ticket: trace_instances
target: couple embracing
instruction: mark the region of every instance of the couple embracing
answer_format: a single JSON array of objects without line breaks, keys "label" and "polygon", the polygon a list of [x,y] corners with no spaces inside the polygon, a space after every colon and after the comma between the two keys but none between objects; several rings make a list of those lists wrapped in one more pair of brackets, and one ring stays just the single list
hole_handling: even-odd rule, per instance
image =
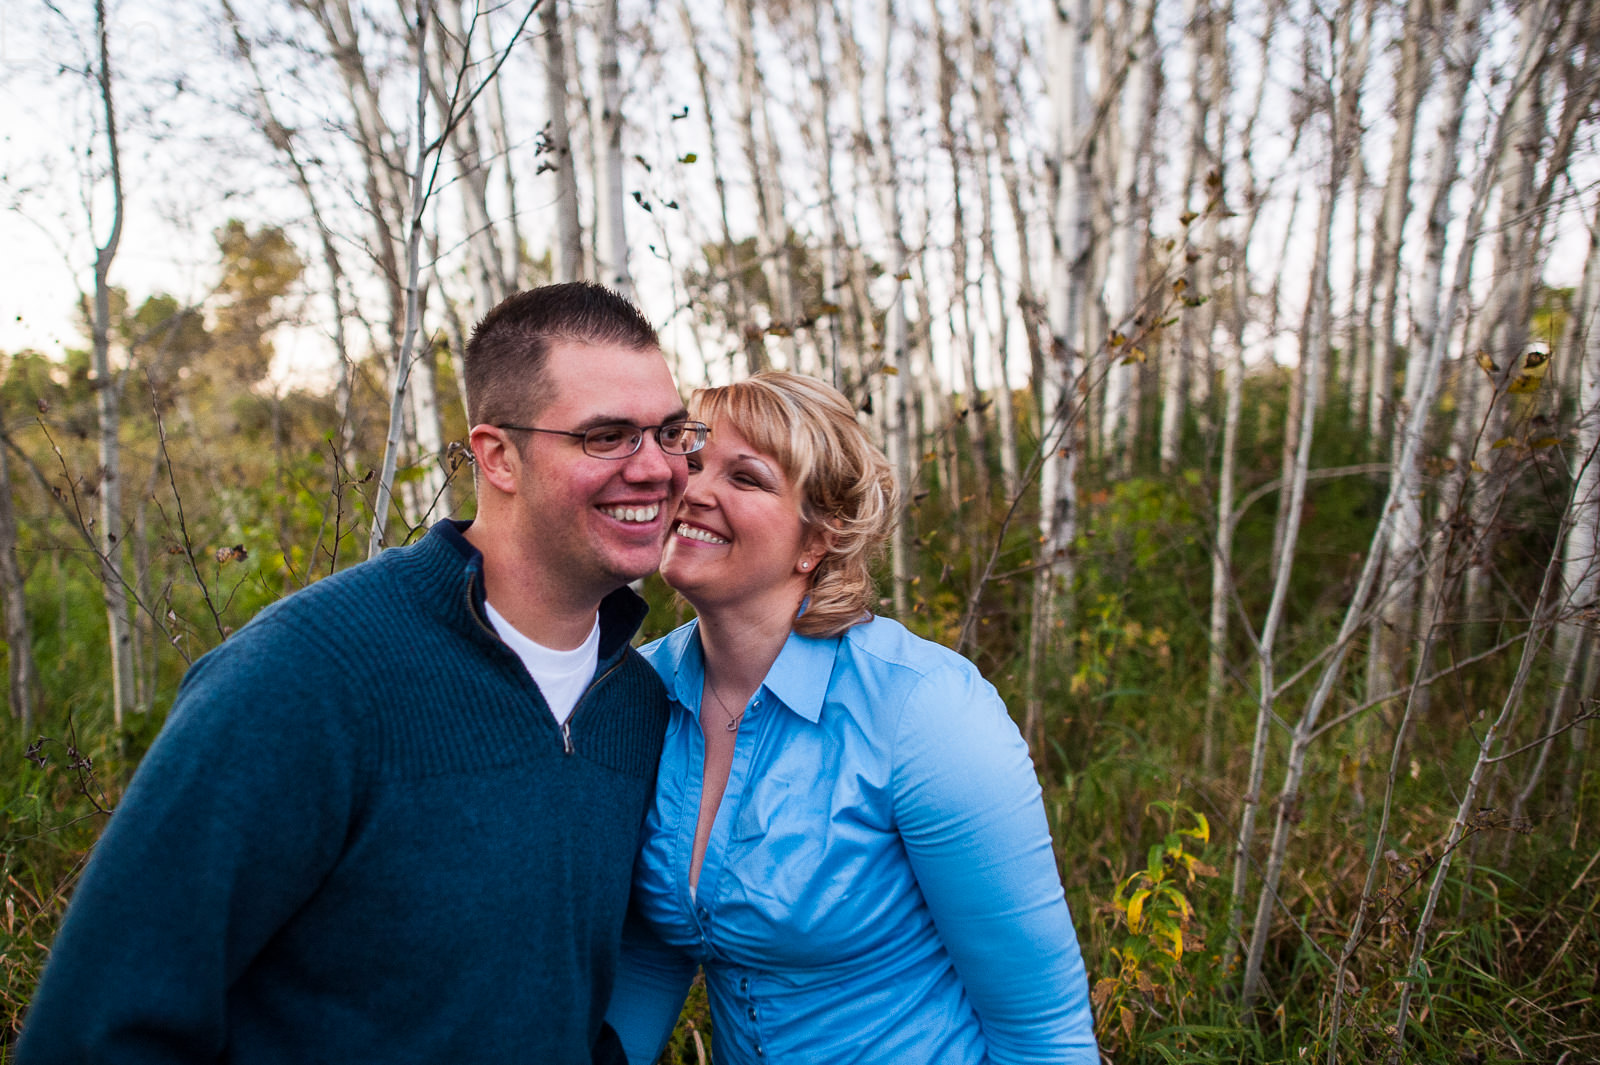
[{"label": "couple embracing", "polygon": [[[877,600],[869,569],[898,511],[895,478],[838,391],[795,373],[767,373],[681,401],[650,323],[627,301],[598,285],[571,282],[513,295],[480,322],[464,355],[478,511],[274,604],[188,672],[166,725],[118,807],[77,890],[17,1047],[20,1065],[78,1062],[505,1062],[650,1065],[663,1049],[697,970],[706,976],[718,1065],[795,1062],[965,1065],[1097,1061],[1085,977],[1028,751],[994,690],[965,659],[871,613]],[[658,569],[698,616],[640,652],[629,646],[646,608],[626,584]]]}]

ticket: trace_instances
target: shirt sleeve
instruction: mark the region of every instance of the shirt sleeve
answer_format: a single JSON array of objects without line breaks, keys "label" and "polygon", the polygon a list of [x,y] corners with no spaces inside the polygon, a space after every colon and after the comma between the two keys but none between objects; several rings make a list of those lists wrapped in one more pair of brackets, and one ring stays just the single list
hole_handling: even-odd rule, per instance
[{"label": "shirt sleeve", "polygon": [[606,1018],[621,1040],[630,1065],[652,1065],[660,1056],[673,1032],[697,968],[692,959],[662,942],[631,907],[622,933],[622,948],[614,987]]},{"label": "shirt sleeve", "polygon": [[1085,970],[1058,872],[1037,778],[1022,738],[995,690],[962,660],[930,673],[917,685],[902,708],[895,743],[893,788],[896,820],[915,874],[942,940],[980,1020],[992,1065],[1093,1065],[1098,1062]]},{"label": "shirt sleeve", "polygon": [[301,673],[250,661],[249,649],[226,646],[191,669],[169,719],[118,805],[77,887],[25,1022],[17,1053],[19,1065],[104,1061],[157,1065],[217,1061],[228,1043],[227,991],[312,893],[338,857],[349,822],[356,751]]}]

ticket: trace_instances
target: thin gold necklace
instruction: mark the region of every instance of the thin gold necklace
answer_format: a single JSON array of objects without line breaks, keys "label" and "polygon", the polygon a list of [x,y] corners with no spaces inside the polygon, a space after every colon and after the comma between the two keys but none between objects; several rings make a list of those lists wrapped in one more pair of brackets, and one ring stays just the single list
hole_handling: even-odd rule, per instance
[{"label": "thin gold necklace", "polygon": [[743,709],[736,716],[728,709],[707,675],[705,683],[705,691],[709,693],[728,720],[725,730],[729,732],[737,732],[745,712]]}]

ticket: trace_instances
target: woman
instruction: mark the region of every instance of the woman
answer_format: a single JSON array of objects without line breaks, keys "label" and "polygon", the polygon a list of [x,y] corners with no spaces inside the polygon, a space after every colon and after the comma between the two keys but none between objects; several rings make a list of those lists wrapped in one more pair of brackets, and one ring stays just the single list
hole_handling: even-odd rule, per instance
[{"label": "woman", "polygon": [[706,971],[717,1065],[769,1062],[954,1064],[1097,1062],[1084,969],[1053,856],[1038,784],[1023,741],[994,690],[965,659],[869,612],[876,599],[867,564],[887,538],[897,507],[893,475],[838,391],[797,374],[765,373],[735,385],[696,393],[691,416],[712,426],[706,448],[689,457],[689,484],[661,566],[664,577],[696,610],[698,618],[644,649],[674,700],[654,801],[645,826],[621,971],[608,1017],[634,1065],[653,1063],[670,1034],[697,966]]}]

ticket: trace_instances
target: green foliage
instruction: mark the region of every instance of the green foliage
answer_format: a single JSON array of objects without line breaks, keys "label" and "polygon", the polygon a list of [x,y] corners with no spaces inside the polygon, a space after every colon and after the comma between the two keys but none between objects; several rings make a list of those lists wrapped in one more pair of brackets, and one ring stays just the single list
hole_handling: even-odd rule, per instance
[{"label": "green foliage", "polygon": [[[1270,933],[1265,1003],[1241,1008],[1235,960],[1224,955],[1230,919],[1228,871],[1256,710],[1253,646],[1240,618],[1259,624],[1269,602],[1289,372],[1260,367],[1244,383],[1238,498],[1254,500],[1238,516],[1232,569],[1235,585],[1215,773],[1200,766],[1218,449],[1215,411],[1189,421],[1175,471],[1157,469],[1153,431],[1139,442],[1129,470],[1084,459],[1074,580],[1038,675],[1027,676],[1038,528],[1037,498],[1002,499],[998,459],[972,455],[960,413],[932,429],[909,507],[915,554],[907,626],[947,645],[971,631],[967,651],[1020,716],[1033,697],[1041,715],[1033,741],[1047,815],[1092,983],[1101,1037],[1120,1062],[1243,1061],[1373,1060],[1385,1056],[1422,904],[1487,714],[1505,698],[1515,663],[1509,652],[1455,670],[1432,686],[1430,706],[1411,723],[1375,889],[1363,899],[1393,718],[1375,710],[1316,744],[1292,819],[1290,859]],[[13,466],[22,564],[45,700],[36,731],[0,748],[0,1062],[89,847],[162,720],[185,667],[268,604],[361,558],[386,409],[377,359],[357,367],[353,452],[343,453],[331,396],[271,389],[262,376],[302,264],[281,233],[232,224],[219,231],[218,297],[201,309],[158,294],[135,307],[116,293],[113,330],[131,366],[122,395],[128,538],[140,551],[134,594],[141,700],[149,708],[115,731],[109,716],[109,655],[95,558],[81,532],[97,509],[96,396],[84,354],[11,356],[0,388],[7,434],[33,466]],[[1600,804],[1593,748],[1560,740],[1519,821],[1485,813],[1459,849],[1424,956],[1406,1060],[1579,1060],[1596,1056],[1594,823]],[[1567,491],[1565,409],[1548,374],[1522,360],[1504,403],[1505,436],[1484,442],[1470,476],[1503,481],[1492,561],[1506,617],[1440,630],[1440,664],[1459,662],[1503,636],[1535,595]],[[1278,711],[1288,720],[1303,704],[1350,595],[1385,499],[1384,474],[1351,474],[1310,484],[1281,633]],[[1317,414],[1312,463],[1317,470],[1383,461],[1388,442],[1369,440],[1336,390]],[[711,1028],[702,983],[692,995],[667,1060],[700,1065]],[[730,327],[727,272],[716,247],[690,286],[692,305]],[[691,613],[657,576],[642,585],[652,610],[639,639],[663,636]],[[1507,810],[1529,774],[1532,753],[1494,767],[1483,804]],[[807,318],[851,314],[823,301],[817,257],[793,248]],[[1347,668],[1328,713],[1354,712],[1366,696],[1359,667]],[[1431,514],[1450,469],[1441,441],[1431,441],[1425,501]],[[1533,331],[1560,334],[1571,294],[1546,293]],[[753,247],[739,247],[742,280],[758,304],[767,294]],[[1336,964],[1358,913],[1369,923],[1341,977]],[[1543,660],[1529,691],[1550,692],[1563,678]],[[1022,391],[1003,397],[1026,425],[1034,398]],[[1267,788],[1276,784],[1282,729],[1272,733]],[[1143,353],[1176,340],[1153,333],[1136,341]],[[1339,1034],[1333,1035],[1334,987],[1344,988]],[[458,409],[447,404],[448,432],[464,435]],[[42,736],[43,766],[23,755]],[[1366,651],[1364,631],[1349,652],[1355,664]],[[445,359],[439,386],[455,387]]]},{"label": "green foliage", "polygon": [[[1188,968],[1204,944],[1190,897],[1198,881],[1217,876],[1217,871],[1190,849],[1192,839],[1202,846],[1210,841],[1210,826],[1204,815],[1175,802],[1157,801],[1146,811],[1166,814],[1170,828],[1162,842],[1150,846],[1145,867],[1127,876],[1113,892],[1110,904],[1126,932],[1120,947],[1110,948],[1116,971],[1096,981],[1092,997],[1096,1018],[1096,1033],[1103,1049],[1113,1053],[1136,1047],[1142,1018],[1159,1017],[1162,1007],[1181,1025],[1194,981]],[[1192,822],[1191,827],[1176,827],[1181,819]]]}]

